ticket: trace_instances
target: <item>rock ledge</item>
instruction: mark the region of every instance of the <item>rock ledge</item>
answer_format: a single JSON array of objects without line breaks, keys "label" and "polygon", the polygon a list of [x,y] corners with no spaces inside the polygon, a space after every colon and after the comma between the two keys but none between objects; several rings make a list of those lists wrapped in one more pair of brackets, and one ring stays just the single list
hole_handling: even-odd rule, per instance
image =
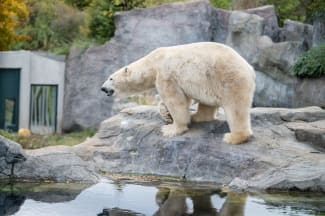
[{"label": "rock ledge", "polygon": [[223,134],[229,130],[222,114],[213,122],[190,125],[190,131],[181,136],[170,138],[161,137],[160,127],[164,124],[159,115],[155,106],[139,106],[122,110],[121,113],[103,121],[97,134],[83,143],[73,147],[60,146],[26,151],[26,161],[16,165],[15,176],[24,179],[63,181],[84,181],[97,182],[101,177],[101,173],[144,174],[169,176],[194,181],[213,182],[233,189],[248,190],[259,190],[264,189],[325,191],[325,180],[324,133],[325,111],[318,107],[310,107],[298,109],[266,108],[253,108],[252,113],[252,125],[254,132],[254,138],[242,145],[230,145],[222,142]]}]

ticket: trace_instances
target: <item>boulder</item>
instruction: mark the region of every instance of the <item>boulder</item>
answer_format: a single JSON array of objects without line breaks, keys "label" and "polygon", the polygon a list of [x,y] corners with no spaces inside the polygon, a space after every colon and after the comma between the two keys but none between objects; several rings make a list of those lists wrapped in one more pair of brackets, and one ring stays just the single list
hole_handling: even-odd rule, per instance
[{"label": "boulder", "polygon": [[320,151],[325,152],[325,120],[321,120],[319,121],[313,122],[309,124],[310,123],[300,122],[289,123],[288,122],[287,127],[295,132],[296,139],[303,142],[307,142],[314,146],[314,147]]},{"label": "boulder", "polygon": [[295,21],[289,20],[285,20],[284,23],[283,27],[279,31],[279,41],[298,41],[303,42],[304,45],[306,50],[311,48],[312,47],[313,27],[312,25],[302,23]]},{"label": "boulder", "polygon": [[[302,107],[306,105],[310,105],[311,106],[317,104],[318,106],[325,107],[325,84],[325,77],[317,78],[306,78],[302,79],[278,73],[268,74],[256,70],[256,88],[254,96],[254,106],[261,106],[284,107]],[[265,61],[271,62],[272,58]],[[272,65],[270,62],[270,66]]]},{"label": "boulder", "polygon": [[[325,77],[315,79],[311,78],[300,79],[291,75],[292,68],[300,56],[306,49],[306,39],[310,45],[310,26],[296,22],[291,22],[287,21],[287,25],[283,28],[288,32],[288,37],[292,40],[282,42],[274,43],[271,38],[263,33],[265,19],[253,14],[249,14],[239,11],[235,11],[231,13],[229,20],[228,33],[226,43],[232,47],[244,57],[248,62],[254,66],[256,73],[256,88],[254,98],[254,106],[289,107],[299,107],[315,105],[320,106],[325,106]],[[304,33],[306,29],[306,38],[298,40]],[[295,30],[292,29],[297,29],[297,35],[294,35]],[[291,30],[293,35],[290,35]]]},{"label": "boulder", "polygon": [[305,124],[316,125],[318,121],[325,121],[325,111],[317,107],[311,107],[299,109],[267,108],[256,108],[252,110],[252,125],[255,136],[248,143],[241,145],[230,145],[222,142],[223,134],[229,130],[224,118],[220,113],[219,121],[207,123],[192,124],[190,131],[180,136],[169,138],[162,137],[160,130],[163,122],[157,112],[155,107],[142,106],[123,110],[120,114],[104,121],[95,137],[97,149],[91,147],[91,143],[87,142],[88,153],[92,154],[97,167],[104,172],[113,173],[131,173],[157,175],[165,175],[197,181],[210,181],[224,185],[228,185],[235,189],[253,190],[258,189],[276,189],[285,190],[292,189],[325,191],[325,159],[322,153],[307,143],[312,140],[297,140],[295,133],[290,125],[297,122],[305,121]]},{"label": "boulder", "polygon": [[275,79],[283,82],[290,83],[294,81],[295,77],[290,75],[290,70],[298,59],[300,55],[304,52],[304,47],[302,42],[286,41],[288,42],[282,42],[263,45],[262,46],[258,44],[258,55],[255,62],[250,62],[254,65],[256,70],[262,71],[267,75]]},{"label": "boulder", "polygon": [[[254,100],[253,104],[256,108],[256,106],[268,107],[266,106],[279,107],[286,107],[291,106],[294,102],[295,90],[294,92],[295,85],[294,87],[294,82],[289,79],[291,83],[280,81],[260,71],[256,70],[256,89],[254,95]],[[287,78],[283,80],[288,80]]]},{"label": "boulder", "polygon": [[12,177],[14,173],[13,174],[16,165],[26,160],[26,156],[20,145],[8,139],[7,139],[0,135],[0,179],[2,178],[9,177],[7,176]]},{"label": "boulder", "polygon": [[99,176],[94,168],[93,164],[83,160],[75,153],[71,147],[67,146],[53,146],[34,150],[30,150],[26,151],[27,156],[27,160],[23,163],[17,165],[14,174],[15,178],[28,180],[35,181],[44,181],[67,182],[73,181],[76,182],[88,182],[93,183],[99,181]]},{"label": "boulder", "polygon": [[264,28],[263,29],[263,35],[265,35],[269,37],[274,41],[278,41],[278,34],[279,29],[276,12],[274,6],[272,5],[266,5],[256,8],[255,8],[244,10],[242,11],[244,12],[257,15],[263,18],[264,18],[263,23]]},{"label": "boulder", "polygon": [[263,24],[264,20],[262,17],[252,14],[245,13],[240,11],[235,11],[231,13],[229,20],[229,29],[228,35],[225,43],[233,48],[239,53],[249,62],[253,65],[257,60],[257,56],[256,54],[258,51],[257,43],[256,43],[261,36],[263,32]]}]

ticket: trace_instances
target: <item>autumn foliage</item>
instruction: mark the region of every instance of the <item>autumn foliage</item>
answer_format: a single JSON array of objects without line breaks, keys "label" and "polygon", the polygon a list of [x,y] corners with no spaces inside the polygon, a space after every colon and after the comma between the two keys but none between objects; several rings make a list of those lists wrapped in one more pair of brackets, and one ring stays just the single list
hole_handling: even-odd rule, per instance
[{"label": "autumn foliage", "polygon": [[0,0],[0,51],[6,50],[10,49],[12,45],[21,40],[25,39],[25,36],[17,34],[16,29],[20,26],[27,21],[28,14],[28,10],[24,0]]}]

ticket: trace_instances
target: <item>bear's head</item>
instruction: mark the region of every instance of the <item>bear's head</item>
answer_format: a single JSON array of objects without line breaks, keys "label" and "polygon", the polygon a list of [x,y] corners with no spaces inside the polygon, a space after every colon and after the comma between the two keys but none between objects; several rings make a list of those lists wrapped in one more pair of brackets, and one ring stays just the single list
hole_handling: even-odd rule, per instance
[{"label": "bear's head", "polygon": [[103,85],[101,89],[104,92],[109,96],[114,96],[123,97],[142,92],[151,88],[154,88],[155,84],[155,74],[152,69],[148,66],[144,60],[141,59],[127,66],[123,67],[117,71],[110,75]]}]

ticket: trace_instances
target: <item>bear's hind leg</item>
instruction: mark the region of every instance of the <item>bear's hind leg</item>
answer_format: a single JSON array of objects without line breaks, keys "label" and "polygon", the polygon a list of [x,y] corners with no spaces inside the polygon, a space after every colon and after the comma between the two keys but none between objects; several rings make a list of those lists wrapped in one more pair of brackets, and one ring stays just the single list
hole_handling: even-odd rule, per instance
[{"label": "bear's hind leg", "polygon": [[228,107],[224,107],[228,124],[230,128],[231,133],[226,133],[223,140],[227,143],[232,144],[239,144],[249,140],[247,139],[253,135],[251,128],[250,119],[250,106],[245,107],[235,106],[230,106]]},{"label": "bear's hind leg", "polygon": [[198,109],[196,113],[191,116],[191,121],[194,122],[204,122],[211,121],[215,120],[215,115],[216,111],[218,108],[218,106],[211,106],[205,105],[201,103],[198,104]]},{"label": "bear's hind leg", "polygon": [[188,124],[190,123],[190,119],[189,104],[191,100],[187,98],[187,97],[179,87],[175,84],[171,82],[163,81],[158,84],[157,86],[158,91],[163,102],[166,106],[169,112],[172,117],[174,123],[162,126],[162,132],[164,136],[171,137],[181,134],[188,130]]}]

